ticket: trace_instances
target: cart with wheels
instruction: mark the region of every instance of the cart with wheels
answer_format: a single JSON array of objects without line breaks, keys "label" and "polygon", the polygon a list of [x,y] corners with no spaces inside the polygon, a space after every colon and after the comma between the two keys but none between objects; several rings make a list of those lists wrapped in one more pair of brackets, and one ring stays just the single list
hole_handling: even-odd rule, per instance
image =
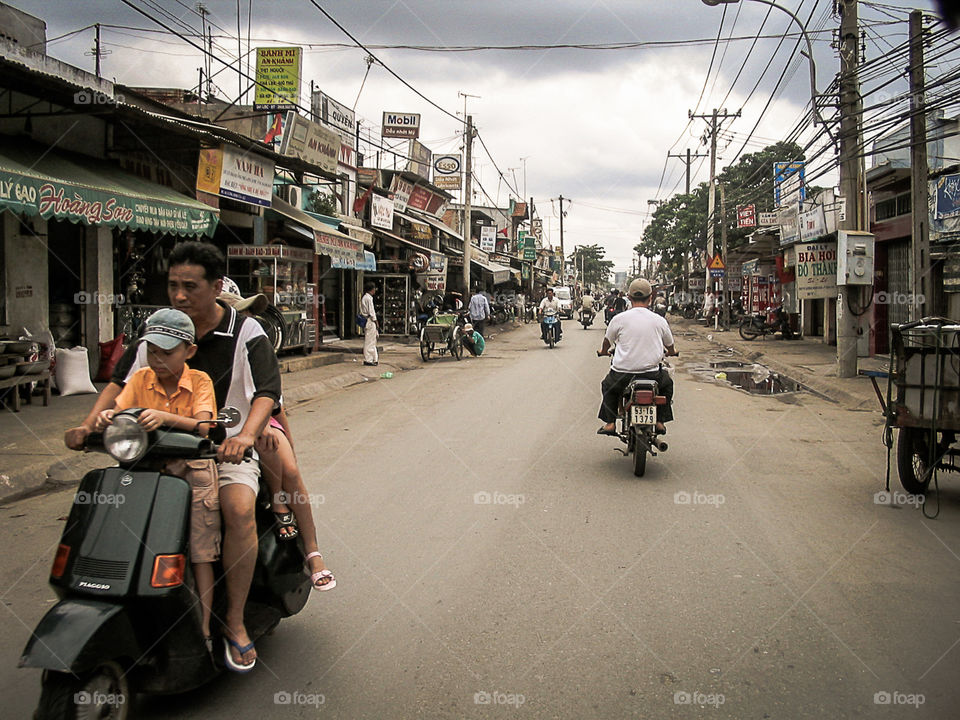
[{"label": "cart with wheels", "polygon": [[932,480],[936,488],[938,470],[960,472],[960,450],[955,445],[960,427],[960,324],[943,318],[925,318],[910,323],[892,326],[892,338],[886,402],[881,401],[886,421],[883,441],[888,448],[887,490],[889,490],[889,455],[893,449],[893,429],[897,428],[896,465],[901,484],[908,493],[922,495],[926,493]]},{"label": "cart with wheels", "polygon": [[438,314],[430,318],[421,330],[420,341],[420,353],[423,361],[427,362],[432,354],[444,355],[448,352],[457,360],[461,359],[463,350],[462,343],[463,336],[458,314]]}]

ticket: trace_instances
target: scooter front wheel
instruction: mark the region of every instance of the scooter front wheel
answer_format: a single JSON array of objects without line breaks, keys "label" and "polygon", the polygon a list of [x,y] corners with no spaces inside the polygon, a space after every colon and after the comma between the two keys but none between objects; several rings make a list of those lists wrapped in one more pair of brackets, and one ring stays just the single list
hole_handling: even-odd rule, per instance
[{"label": "scooter front wheel", "polygon": [[45,671],[43,676],[41,694],[34,720],[61,720],[68,717],[83,720],[95,718],[109,720],[127,720],[130,711],[131,697],[126,676],[122,668],[114,662],[107,662],[91,672],[78,676],[68,673]]}]

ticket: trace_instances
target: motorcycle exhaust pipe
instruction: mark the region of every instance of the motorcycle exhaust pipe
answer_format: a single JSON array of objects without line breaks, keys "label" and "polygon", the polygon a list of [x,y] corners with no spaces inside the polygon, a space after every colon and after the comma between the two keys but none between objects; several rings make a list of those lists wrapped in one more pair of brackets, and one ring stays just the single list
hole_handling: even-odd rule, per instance
[{"label": "motorcycle exhaust pipe", "polygon": [[668,449],[668,445],[666,441],[661,440],[657,440],[654,444],[657,449],[662,452],[666,451]]}]

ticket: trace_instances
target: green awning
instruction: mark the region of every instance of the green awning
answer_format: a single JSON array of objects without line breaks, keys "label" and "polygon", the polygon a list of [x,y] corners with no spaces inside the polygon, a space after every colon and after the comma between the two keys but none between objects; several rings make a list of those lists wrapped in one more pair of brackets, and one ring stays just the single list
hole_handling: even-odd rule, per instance
[{"label": "green awning", "polygon": [[172,189],[127,173],[108,162],[51,149],[25,139],[0,136],[0,211],[4,210],[94,226],[105,226],[190,236],[212,235],[220,219],[216,210]]}]

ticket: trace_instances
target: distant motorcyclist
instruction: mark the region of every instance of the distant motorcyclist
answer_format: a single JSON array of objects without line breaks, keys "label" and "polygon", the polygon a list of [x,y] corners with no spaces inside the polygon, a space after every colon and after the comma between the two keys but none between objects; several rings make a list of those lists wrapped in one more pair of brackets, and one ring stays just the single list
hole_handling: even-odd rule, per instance
[{"label": "distant motorcyclist", "polygon": [[614,316],[627,309],[626,300],[620,296],[619,290],[614,288],[605,301],[605,321],[608,325]]},{"label": "distant motorcyclist", "polygon": [[598,416],[605,424],[598,430],[598,434],[616,435],[615,423],[618,413],[620,399],[629,382],[636,378],[657,380],[659,393],[666,397],[666,404],[657,406],[657,432],[665,432],[665,423],[673,419],[672,408],[673,382],[662,364],[665,355],[676,355],[673,336],[666,319],[650,311],[649,307],[653,292],[650,283],[644,279],[637,279],[632,282],[628,290],[632,308],[614,317],[607,329],[599,355],[608,355],[611,347],[615,345],[614,358],[609,372],[602,383],[602,401]]},{"label": "distant motorcyclist", "polygon": [[541,338],[546,341],[546,326],[543,321],[545,315],[549,310],[556,318],[556,338],[558,342],[562,336],[562,329],[560,317],[560,305],[559,300],[555,297],[553,288],[549,287],[546,291],[546,296],[541,300],[538,310],[538,315],[541,326]]},{"label": "distant motorcyclist", "polygon": [[581,305],[579,313],[581,323],[583,320],[584,313],[588,313],[591,317],[594,312],[594,304],[595,300],[588,287],[581,299]]}]

